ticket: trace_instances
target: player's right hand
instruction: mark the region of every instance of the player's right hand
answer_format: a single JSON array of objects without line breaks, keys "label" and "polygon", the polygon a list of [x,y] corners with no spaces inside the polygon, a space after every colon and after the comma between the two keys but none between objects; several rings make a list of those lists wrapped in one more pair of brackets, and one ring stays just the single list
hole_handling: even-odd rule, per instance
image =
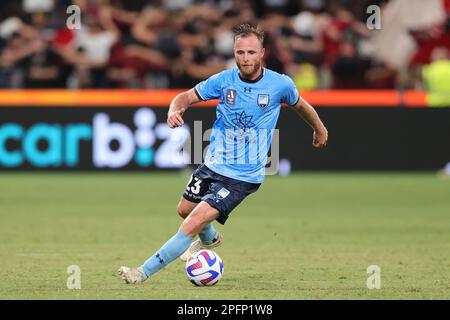
[{"label": "player's right hand", "polygon": [[182,108],[182,109],[175,111],[171,112],[168,114],[167,123],[170,128],[175,128],[183,125],[184,124],[184,120],[182,119],[183,113],[184,115],[185,108]]}]

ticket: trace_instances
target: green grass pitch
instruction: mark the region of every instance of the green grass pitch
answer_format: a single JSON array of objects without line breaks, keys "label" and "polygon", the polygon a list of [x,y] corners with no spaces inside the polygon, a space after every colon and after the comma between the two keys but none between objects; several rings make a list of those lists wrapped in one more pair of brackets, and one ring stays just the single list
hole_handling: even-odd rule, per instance
[{"label": "green grass pitch", "polygon": [[[218,286],[197,288],[186,279],[183,262],[178,259],[141,285],[127,286],[118,278],[116,271],[120,265],[138,266],[176,232],[181,221],[175,210],[179,198],[188,180],[188,174],[172,173],[2,173],[0,177],[0,299],[276,299],[450,299],[450,180],[443,180],[430,173],[297,173],[287,177],[269,176],[258,192],[246,199],[232,214],[226,225],[216,227],[224,234],[225,243],[216,250],[224,261],[224,275]],[[67,289],[67,267],[78,264],[81,271],[81,290]],[[366,270],[371,264],[381,267],[381,289],[368,289],[366,285],[369,275]]]}]

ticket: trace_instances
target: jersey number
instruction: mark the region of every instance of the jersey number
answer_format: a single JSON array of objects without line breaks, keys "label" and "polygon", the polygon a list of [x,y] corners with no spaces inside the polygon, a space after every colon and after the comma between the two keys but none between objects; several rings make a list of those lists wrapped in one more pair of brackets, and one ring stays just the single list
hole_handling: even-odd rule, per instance
[{"label": "jersey number", "polygon": [[[198,194],[200,191],[202,181],[203,180],[196,177],[191,176],[191,177],[187,186],[186,189],[194,194]],[[192,180],[196,180],[195,181],[192,185]]]}]

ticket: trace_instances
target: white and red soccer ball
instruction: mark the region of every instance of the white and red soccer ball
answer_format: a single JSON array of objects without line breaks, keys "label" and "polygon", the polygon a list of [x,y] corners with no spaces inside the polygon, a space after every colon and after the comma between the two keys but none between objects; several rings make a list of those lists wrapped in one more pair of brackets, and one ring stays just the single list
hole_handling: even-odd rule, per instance
[{"label": "white and red soccer ball", "polygon": [[213,251],[204,249],[192,254],[186,263],[186,272],[189,279],[194,285],[199,286],[210,286],[214,285],[219,282],[222,276],[224,270],[222,261],[218,254]]}]

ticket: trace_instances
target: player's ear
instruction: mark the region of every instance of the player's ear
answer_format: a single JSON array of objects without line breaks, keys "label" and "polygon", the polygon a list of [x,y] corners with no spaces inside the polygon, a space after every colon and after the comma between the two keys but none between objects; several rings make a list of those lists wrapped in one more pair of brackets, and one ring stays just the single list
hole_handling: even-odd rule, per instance
[{"label": "player's ear", "polygon": [[262,48],[261,51],[261,57],[264,57],[265,52],[265,48]]}]

